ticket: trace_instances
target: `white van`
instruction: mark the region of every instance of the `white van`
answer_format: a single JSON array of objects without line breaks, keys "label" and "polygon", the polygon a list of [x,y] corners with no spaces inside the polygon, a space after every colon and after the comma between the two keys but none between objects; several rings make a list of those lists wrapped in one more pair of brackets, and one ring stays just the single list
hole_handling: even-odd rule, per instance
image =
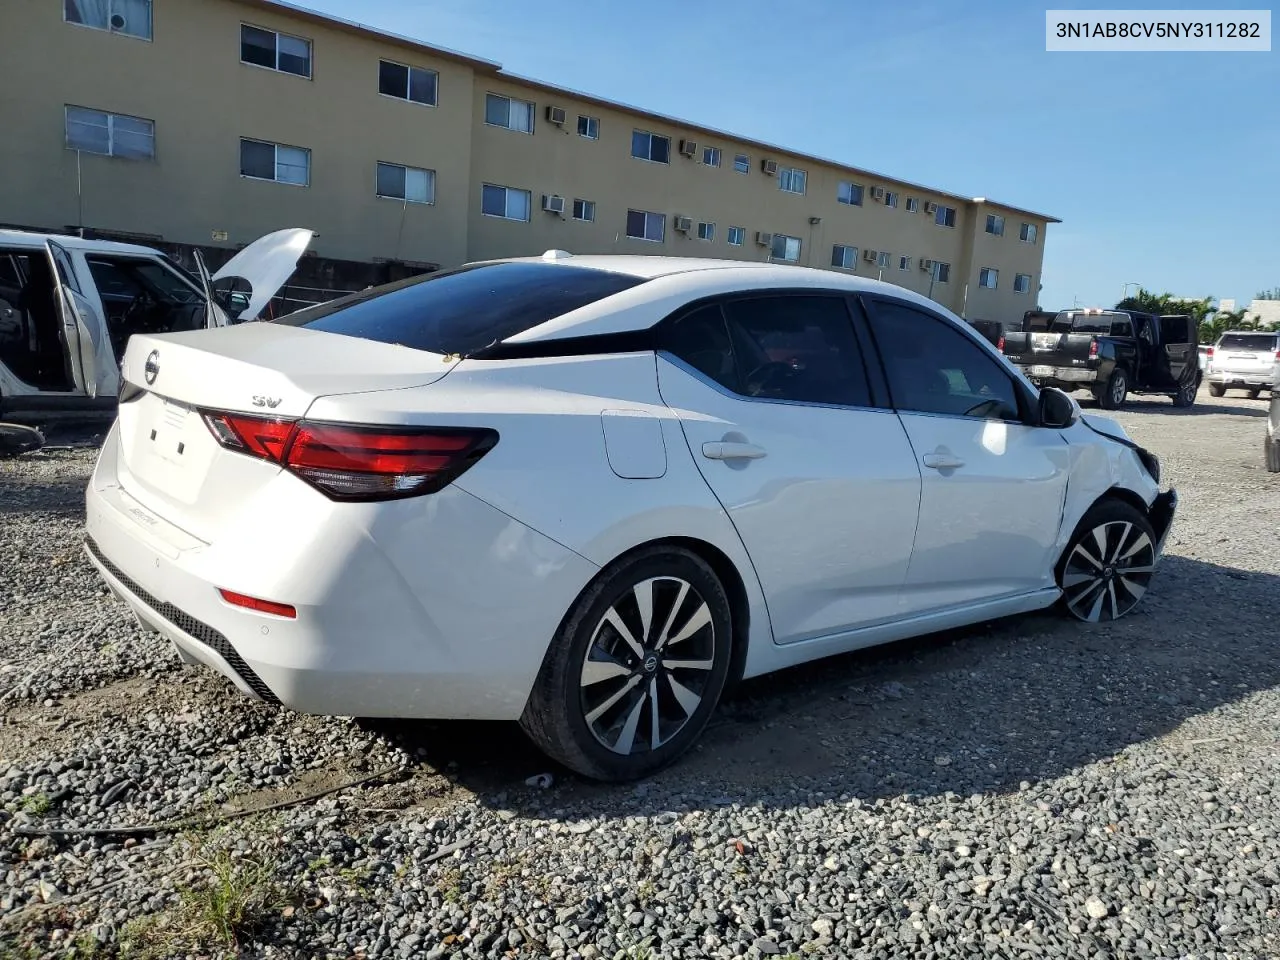
[{"label": "white van", "polygon": [[229,317],[213,296],[213,282],[226,280],[239,289],[236,321],[254,319],[291,275],[315,234],[296,227],[266,235],[238,253],[211,278],[197,252],[198,277],[188,273],[161,252],[144,246],[29,232],[0,230],[0,414],[10,419],[53,419],[113,413],[120,384],[119,367],[129,337],[135,333],[164,333],[228,324]]}]

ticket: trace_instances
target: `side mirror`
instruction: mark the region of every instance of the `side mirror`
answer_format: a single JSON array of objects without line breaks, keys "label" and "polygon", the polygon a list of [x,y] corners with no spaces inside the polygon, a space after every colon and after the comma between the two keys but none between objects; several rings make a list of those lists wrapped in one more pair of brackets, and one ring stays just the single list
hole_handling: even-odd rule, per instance
[{"label": "side mirror", "polygon": [[1045,387],[1040,390],[1038,409],[1038,421],[1040,426],[1050,428],[1061,429],[1071,426],[1079,419],[1080,409],[1075,400],[1062,391],[1051,387]]}]

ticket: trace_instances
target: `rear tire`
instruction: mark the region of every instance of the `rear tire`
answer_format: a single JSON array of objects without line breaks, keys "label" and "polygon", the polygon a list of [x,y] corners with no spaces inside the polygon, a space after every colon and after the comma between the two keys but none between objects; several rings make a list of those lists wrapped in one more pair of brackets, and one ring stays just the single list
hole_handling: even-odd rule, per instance
[{"label": "rear tire", "polygon": [[1113,371],[1098,399],[1099,404],[1105,409],[1112,410],[1122,407],[1127,397],[1128,390],[1127,381],[1127,374],[1123,368],[1117,367]]},{"label": "rear tire", "polygon": [[1135,609],[1147,590],[1156,563],[1154,530],[1145,513],[1124,501],[1109,499],[1093,506],[1081,521],[1057,565],[1057,582],[1063,591],[1062,605],[1070,615],[1081,621],[1095,623],[1117,619]]},{"label": "rear tire", "polygon": [[1280,438],[1274,438],[1268,437],[1265,441],[1265,461],[1267,472],[1276,473],[1280,473]]},{"label": "rear tire", "polygon": [[1220,398],[1224,396],[1227,388],[1224,385],[1215,383],[1211,383],[1209,386],[1210,395],[1216,398]]},{"label": "rear tire", "polygon": [[727,593],[709,565],[689,549],[661,545],[640,550],[603,570],[574,603],[551,644],[520,721],[525,732],[544,752],[574,771],[592,779],[615,782],[641,778],[669,764],[686,751],[700,736],[725,686],[732,657],[732,615]]}]

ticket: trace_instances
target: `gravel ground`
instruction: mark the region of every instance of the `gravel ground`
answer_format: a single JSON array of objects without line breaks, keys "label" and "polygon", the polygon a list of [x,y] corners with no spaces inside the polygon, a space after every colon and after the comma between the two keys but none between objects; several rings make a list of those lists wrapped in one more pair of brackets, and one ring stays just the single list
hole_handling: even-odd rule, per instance
[{"label": "gravel ground", "polygon": [[[211,672],[180,667],[165,644],[139,631],[79,554],[83,486],[95,455],[91,439],[0,466],[0,958],[149,956],[398,957],[1049,957],[1271,958],[1280,955],[1280,665],[1274,613],[1280,574],[1280,479],[1261,468],[1264,401],[1204,398],[1190,413],[1139,399],[1118,416],[1134,437],[1157,452],[1183,500],[1166,561],[1143,608],[1121,623],[1089,629],[1046,612],[843,657],[743,684],[687,761],[643,784],[611,789],[581,782],[544,762],[510,724],[364,722],[299,716],[248,702]],[[169,824],[174,828],[113,835],[31,836],[33,829]]]}]

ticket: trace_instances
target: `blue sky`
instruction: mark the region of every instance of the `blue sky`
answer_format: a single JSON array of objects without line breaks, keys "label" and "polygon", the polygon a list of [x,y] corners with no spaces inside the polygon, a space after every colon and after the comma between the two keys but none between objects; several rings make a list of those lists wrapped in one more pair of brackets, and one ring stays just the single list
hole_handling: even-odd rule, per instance
[{"label": "blue sky", "polygon": [[1180,295],[1249,298],[1280,280],[1280,53],[1045,53],[1045,6],[1014,1],[971,4],[909,0],[880,4],[827,0],[652,0],[638,5],[611,0],[297,0],[306,6],[500,62],[509,71],[969,196],[985,196],[1062,218],[1048,230],[1041,304],[1047,308],[1115,303],[1127,281]]}]

